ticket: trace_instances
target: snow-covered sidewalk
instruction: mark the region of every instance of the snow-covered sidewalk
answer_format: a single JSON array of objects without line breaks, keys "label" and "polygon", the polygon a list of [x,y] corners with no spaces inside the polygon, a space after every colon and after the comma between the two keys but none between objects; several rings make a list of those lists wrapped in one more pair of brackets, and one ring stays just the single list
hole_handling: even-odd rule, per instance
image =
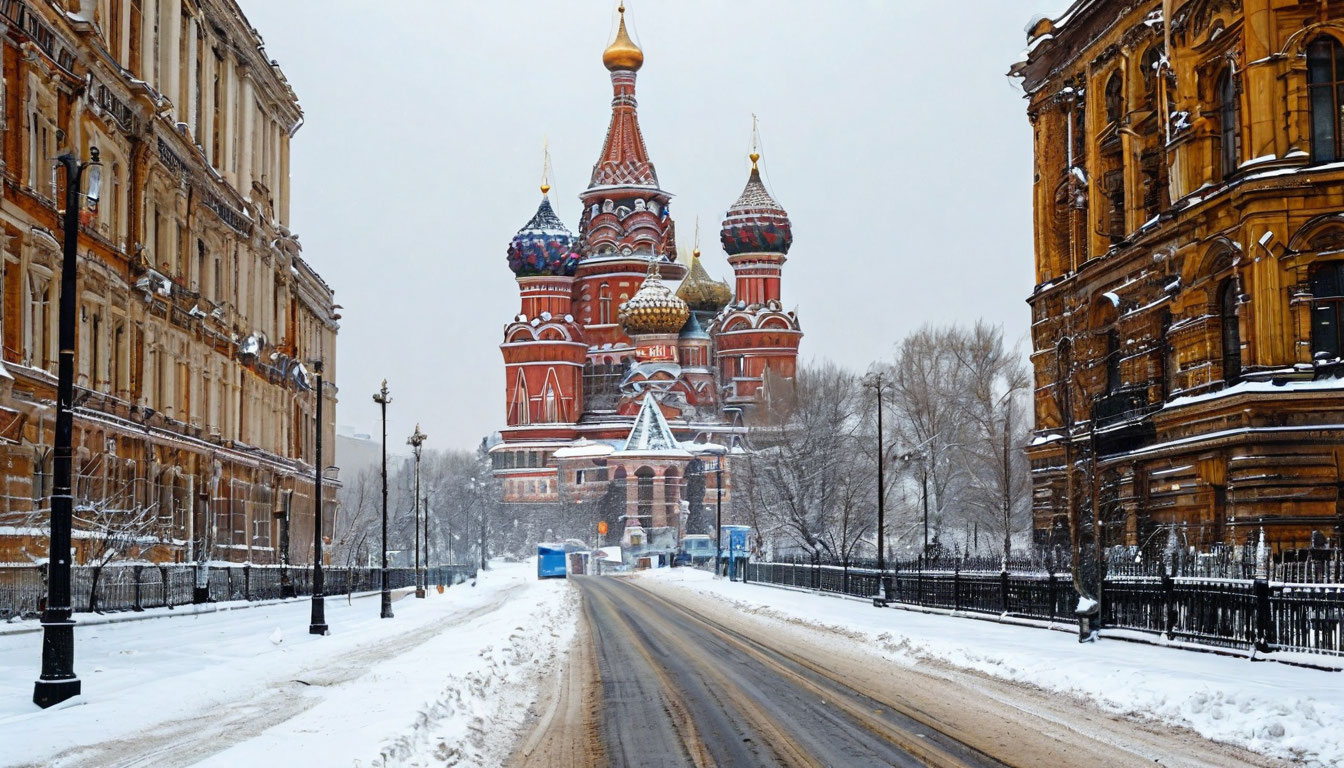
[{"label": "snow-covered sidewalk", "polygon": [[0,736],[5,764],[76,765],[427,765],[431,764],[496,765],[504,758],[533,698],[533,682],[540,671],[562,661],[574,632],[578,596],[563,582],[537,582],[532,564],[498,564],[473,587],[464,583],[423,600],[404,598],[394,604],[395,619],[380,620],[377,595],[361,598],[329,597],[326,603],[329,637],[307,635],[310,601],[304,600],[242,610],[76,628],[76,669],[83,682],[83,696],[44,713],[30,703],[40,655],[41,633],[0,635]]},{"label": "snow-covered sidewalk", "polygon": [[814,593],[716,579],[706,571],[684,568],[643,572],[639,577],[653,588],[689,591],[721,600],[782,632],[827,632],[839,634],[887,660],[906,665],[925,665],[935,674],[939,665],[950,665],[1076,697],[1109,712],[1188,727],[1208,738],[1242,746],[1269,756],[1308,765],[1344,765],[1344,678],[1338,673],[1176,650],[1115,640],[1080,645],[1074,634],[897,609],[875,609],[871,604]]}]

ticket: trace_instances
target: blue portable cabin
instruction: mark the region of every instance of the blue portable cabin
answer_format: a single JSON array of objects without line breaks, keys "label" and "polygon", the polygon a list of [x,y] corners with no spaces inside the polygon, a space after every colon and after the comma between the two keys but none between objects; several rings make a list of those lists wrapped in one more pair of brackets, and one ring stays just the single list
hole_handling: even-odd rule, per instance
[{"label": "blue portable cabin", "polygon": [[752,527],[744,525],[722,525],[721,530],[721,543],[722,549],[720,554],[730,578],[735,578],[739,565],[740,560],[743,565],[749,556],[749,535]]},{"label": "blue portable cabin", "polygon": [[567,556],[566,550],[563,544],[540,543],[537,548],[537,579],[554,578],[566,578],[567,574],[566,562]]}]

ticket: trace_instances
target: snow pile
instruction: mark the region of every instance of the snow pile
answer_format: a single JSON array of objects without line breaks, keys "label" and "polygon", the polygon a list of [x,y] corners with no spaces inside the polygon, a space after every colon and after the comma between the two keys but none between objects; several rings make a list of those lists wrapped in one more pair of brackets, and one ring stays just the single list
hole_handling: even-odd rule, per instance
[{"label": "snow pile", "polygon": [[1338,673],[1105,639],[1095,643],[1078,644],[1075,624],[1066,624],[1070,632],[1054,632],[1030,627],[906,610],[880,610],[862,602],[768,586],[728,582],[703,571],[685,568],[642,572],[640,578],[654,580],[657,588],[688,590],[725,601],[779,631],[836,633],[853,640],[855,651],[870,650],[893,662],[923,667],[935,675],[940,665],[950,665],[1072,696],[1113,714],[1187,727],[1205,737],[1305,766],[1344,765],[1344,731],[1337,726],[1344,717],[1344,682]]},{"label": "snow pile", "polygon": [[549,665],[562,663],[575,630],[578,596],[564,580],[536,581],[534,563],[497,564],[481,576],[478,587],[456,586],[422,600],[404,596],[394,602],[395,619],[379,619],[379,596],[326,598],[326,617],[332,633],[324,637],[308,634],[310,603],[305,599],[241,610],[76,627],[76,670],[83,680],[83,694],[67,709],[39,711],[29,701],[40,658],[41,633],[0,635],[0,737],[5,763],[62,766],[124,764],[152,755],[155,763],[179,765],[437,765],[484,766],[502,764],[534,697],[535,681]]}]

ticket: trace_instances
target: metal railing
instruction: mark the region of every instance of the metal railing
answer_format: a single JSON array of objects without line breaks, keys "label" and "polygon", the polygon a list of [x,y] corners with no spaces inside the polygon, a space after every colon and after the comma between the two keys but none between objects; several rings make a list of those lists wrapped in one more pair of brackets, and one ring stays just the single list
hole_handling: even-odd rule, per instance
[{"label": "metal railing", "polygon": [[[75,612],[107,612],[178,606],[197,602],[198,575],[206,585],[206,601],[263,600],[312,595],[312,567],[306,566],[252,565],[212,565],[207,567],[190,564],[114,564],[101,567],[75,566],[72,570],[72,599]],[[37,617],[45,605],[46,583],[44,566],[0,566],[0,619]],[[323,568],[325,595],[379,590],[381,586],[380,568],[338,568]],[[430,567],[425,571],[429,585],[451,586],[476,576],[475,565],[453,564]],[[415,571],[411,568],[388,568],[388,583],[393,590],[415,585]]]},{"label": "metal railing", "polygon": [[[1259,568],[1268,578],[1254,578],[1255,564],[1245,565],[1239,556],[1225,558],[1214,568],[1208,559],[1119,568],[1103,577],[1100,593],[1101,626],[1164,635],[1169,639],[1216,647],[1344,655],[1344,583],[1280,581],[1280,576],[1326,578],[1337,573],[1336,560],[1317,560],[1313,566],[1299,563],[1264,563]],[[973,614],[997,615],[1051,621],[1074,621],[1077,598],[1068,568],[1028,558],[989,560],[920,560],[893,562],[880,573],[870,561],[861,564],[798,560],[783,562],[749,562],[745,580],[869,598],[877,597],[881,578],[889,585],[887,599],[896,603]]]}]

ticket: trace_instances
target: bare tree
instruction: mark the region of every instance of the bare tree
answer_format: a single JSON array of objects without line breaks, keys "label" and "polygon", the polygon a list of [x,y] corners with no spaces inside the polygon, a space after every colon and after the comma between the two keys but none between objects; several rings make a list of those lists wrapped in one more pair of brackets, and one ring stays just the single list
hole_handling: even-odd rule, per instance
[{"label": "bare tree", "polygon": [[952,452],[965,442],[963,410],[960,404],[965,374],[954,352],[965,335],[958,327],[925,326],[908,335],[898,345],[895,358],[885,376],[890,378],[895,441],[902,447],[896,452],[908,458],[902,465],[906,480],[919,490],[914,495],[918,500],[912,509],[914,520],[904,530],[922,540],[923,505],[928,505],[932,544],[942,540],[947,523],[956,521],[964,512],[956,499],[967,480],[964,464]]},{"label": "bare tree", "polygon": [[762,526],[818,559],[823,553],[839,559],[851,553],[864,532],[858,508],[868,496],[864,477],[869,470],[855,458],[864,454],[858,443],[863,424],[862,390],[856,374],[830,363],[800,368],[790,389],[772,398],[758,428],[749,433],[754,449],[744,456],[749,504],[762,519]]},{"label": "bare tree", "polygon": [[1005,347],[1001,328],[981,321],[960,337],[952,349],[963,372],[960,381],[963,386],[958,402],[964,442],[955,454],[965,462],[967,483],[960,498],[972,520],[986,522],[1001,538],[1003,555],[1011,553],[1013,534],[1025,528],[1024,518],[1030,507],[1030,482],[1028,466],[1022,449],[1030,427],[1025,411],[1032,382],[1018,350]]}]

